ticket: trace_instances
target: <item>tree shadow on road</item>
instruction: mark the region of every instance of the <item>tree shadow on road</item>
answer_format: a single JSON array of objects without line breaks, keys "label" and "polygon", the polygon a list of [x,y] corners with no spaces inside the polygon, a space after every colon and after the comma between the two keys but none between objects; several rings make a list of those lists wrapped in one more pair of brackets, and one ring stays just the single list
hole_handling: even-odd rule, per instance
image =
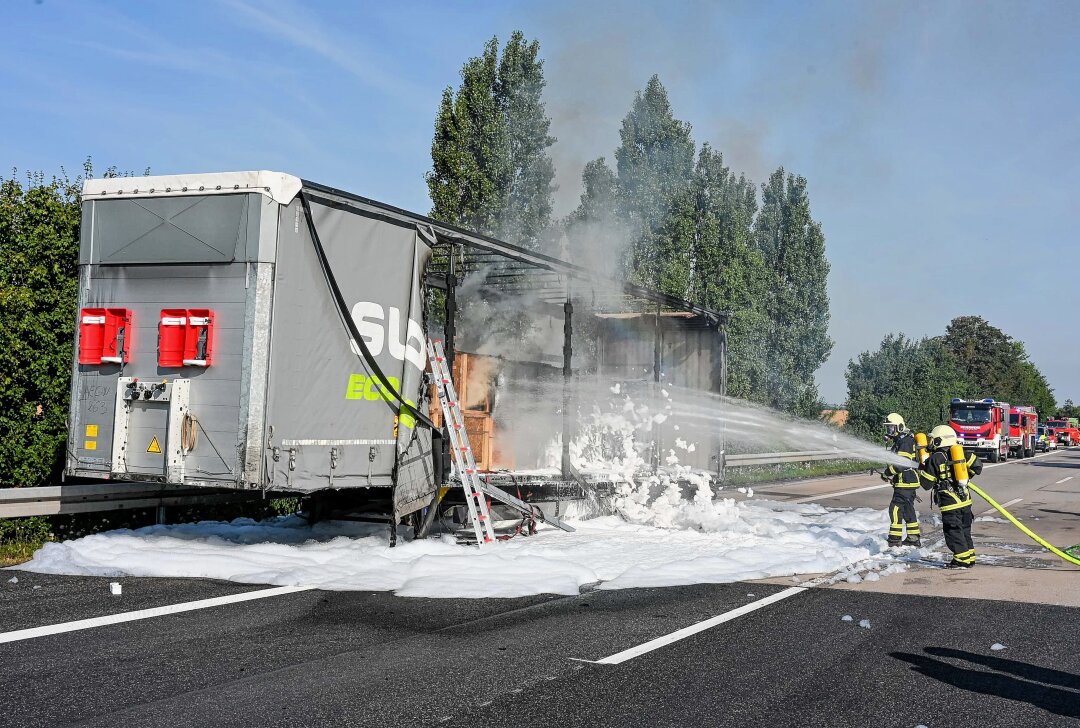
[{"label": "tree shadow on road", "polygon": [[1050,509],[1037,509],[1041,512],[1049,513],[1054,514],[1067,515],[1080,517],[1080,512],[1072,512]]},{"label": "tree shadow on road", "polygon": [[1036,468],[1075,469],[1080,467],[1080,463],[1068,462],[1032,462],[1026,463],[1029,467]]},{"label": "tree shadow on road", "polygon": [[[927,647],[925,655],[897,652],[890,653],[891,657],[911,664],[915,671],[954,687],[982,694],[995,696],[1026,703],[1063,717],[1080,718],[1080,679],[1079,675],[1018,661],[947,648]],[[990,670],[972,669],[934,658],[928,655],[966,661]]]}]

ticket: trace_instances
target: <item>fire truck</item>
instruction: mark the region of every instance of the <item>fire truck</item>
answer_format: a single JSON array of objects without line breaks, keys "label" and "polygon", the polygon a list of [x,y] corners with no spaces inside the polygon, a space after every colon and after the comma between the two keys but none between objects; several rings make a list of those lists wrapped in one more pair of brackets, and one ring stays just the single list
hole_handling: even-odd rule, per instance
[{"label": "fire truck", "polygon": [[1055,420],[1048,420],[1046,424],[1051,436],[1057,440],[1057,442],[1067,447],[1080,444],[1080,429],[1077,428],[1075,418],[1059,418]]},{"label": "fire truck", "polygon": [[958,440],[967,452],[973,452],[993,463],[1006,459],[1009,453],[1009,421],[1010,405],[990,398],[979,400],[966,400],[955,398],[950,401],[949,425],[956,431]]},{"label": "fire truck", "polygon": [[1038,435],[1038,414],[1034,408],[1029,406],[1015,406],[1010,409],[1009,422],[1009,452],[1011,456],[1018,458],[1032,457],[1035,453],[1035,445]]}]

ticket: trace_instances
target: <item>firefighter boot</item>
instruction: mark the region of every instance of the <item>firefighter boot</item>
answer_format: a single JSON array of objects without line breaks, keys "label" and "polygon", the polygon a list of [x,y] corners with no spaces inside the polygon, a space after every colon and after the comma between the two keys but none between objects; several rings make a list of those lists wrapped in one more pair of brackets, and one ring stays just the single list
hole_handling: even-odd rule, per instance
[{"label": "firefighter boot", "polygon": [[916,536],[908,536],[902,543],[902,545],[907,546],[918,548],[922,546],[920,537]]}]

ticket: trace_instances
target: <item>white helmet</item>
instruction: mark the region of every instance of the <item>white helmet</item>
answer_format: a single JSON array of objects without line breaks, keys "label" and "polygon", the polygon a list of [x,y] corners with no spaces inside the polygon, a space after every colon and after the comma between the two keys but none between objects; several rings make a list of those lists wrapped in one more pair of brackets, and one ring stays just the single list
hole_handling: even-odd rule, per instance
[{"label": "white helmet", "polygon": [[957,443],[956,433],[950,425],[940,425],[933,428],[929,435],[929,446],[934,450],[948,448]]},{"label": "white helmet", "polygon": [[887,437],[894,437],[907,431],[906,425],[902,416],[895,412],[887,415],[884,424]]}]

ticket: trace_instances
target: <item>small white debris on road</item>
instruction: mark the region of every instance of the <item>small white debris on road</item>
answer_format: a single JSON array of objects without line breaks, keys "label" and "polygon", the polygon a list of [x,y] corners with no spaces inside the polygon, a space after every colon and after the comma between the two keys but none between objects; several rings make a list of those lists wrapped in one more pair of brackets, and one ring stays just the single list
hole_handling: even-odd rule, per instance
[{"label": "small white debris on road", "polygon": [[991,647],[990,649],[994,651],[998,651],[1006,649],[1006,646],[1000,643],[994,643]]},{"label": "small white debris on road", "polygon": [[859,626],[866,629],[871,629],[871,624],[869,620],[865,619],[859,621]]},{"label": "small white debris on road", "polygon": [[8,580],[8,583],[16,584],[19,581],[17,577],[12,577],[12,578]]},{"label": "small white debris on road", "polygon": [[110,582],[109,586],[110,588],[110,593],[114,596],[120,596],[122,593],[122,585],[117,582]]},{"label": "small white debris on road", "polygon": [[841,617],[841,621],[848,622],[852,622],[854,618],[850,615],[845,614]]}]

